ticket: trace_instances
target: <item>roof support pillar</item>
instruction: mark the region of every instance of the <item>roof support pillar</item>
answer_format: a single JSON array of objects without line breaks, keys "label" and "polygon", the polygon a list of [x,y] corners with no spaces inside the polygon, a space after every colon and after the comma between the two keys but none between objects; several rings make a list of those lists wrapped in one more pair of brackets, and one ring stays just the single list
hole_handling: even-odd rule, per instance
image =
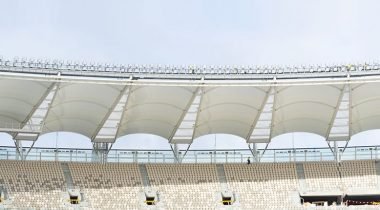
[{"label": "roof support pillar", "polygon": [[262,159],[269,145],[269,143],[266,143],[266,145],[259,159],[259,161]]},{"label": "roof support pillar", "polygon": [[174,156],[174,162],[176,163],[180,163],[180,161],[178,157],[179,153],[178,146],[177,144],[170,144],[170,146]]},{"label": "roof support pillar", "polygon": [[340,162],[339,150],[338,146],[337,141],[334,141],[334,151],[335,155],[334,153],[335,157],[335,160],[338,162]]},{"label": "roof support pillar", "polygon": [[21,140],[14,140],[14,143],[16,147],[16,160],[24,160],[23,155],[23,149]]},{"label": "roof support pillar", "polygon": [[184,153],[181,157],[181,158],[180,162],[182,163],[182,161],[185,157],[187,153],[188,152],[191,145],[191,143],[190,143]]},{"label": "roof support pillar", "polygon": [[22,145],[22,140],[16,139],[14,139],[14,143],[16,148],[16,160],[26,160],[27,157],[34,145],[36,141],[33,141],[32,145],[30,146],[28,150],[25,150]]},{"label": "roof support pillar", "polygon": [[106,163],[107,161],[108,154],[110,150],[111,149],[113,144],[111,143],[107,143],[95,142],[94,144],[93,142],[92,158],[92,162],[95,162]]},{"label": "roof support pillar", "polygon": [[347,140],[345,145],[342,151],[342,153],[344,153],[348,145],[350,140]]},{"label": "roof support pillar", "polygon": [[338,162],[340,161],[337,159],[338,155],[337,157],[338,150],[336,141],[332,141],[334,142],[334,148],[331,147],[330,142],[328,142],[328,144],[329,148],[333,155],[335,161]]},{"label": "roof support pillar", "polygon": [[260,158],[258,156],[257,145],[256,143],[252,143],[252,148],[249,142],[248,145],[248,146],[255,162],[260,162]]},{"label": "roof support pillar", "polygon": [[26,158],[30,152],[34,145],[36,141],[33,141],[32,145],[30,147],[26,153],[24,157],[26,160]]}]

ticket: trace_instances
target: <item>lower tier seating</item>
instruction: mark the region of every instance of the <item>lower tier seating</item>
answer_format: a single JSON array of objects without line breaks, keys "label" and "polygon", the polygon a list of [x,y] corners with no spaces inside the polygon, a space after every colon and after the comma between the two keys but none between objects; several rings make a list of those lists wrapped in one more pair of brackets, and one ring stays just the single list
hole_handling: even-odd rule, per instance
[{"label": "lower tier seating", "polygon": [[215,165],[207,164],[157,164],[153,165],[146,165],[151,185],[158,191],[165,203],[167,209],[214,209],[217,203],[217,193],[220,192],[220,186]]},{"label": "lower tier seating", "polygon": [[298,186],[297,175],[296,176],[295,164],[269,163],[262,163],[260,164],[228,164],[224,165],[227,180],[230,189],[234,191],[239,195],[238,199],[243,209],[279,209],[287,207],[290,208],[296,206],[297,190]]},{"label": "lower tier seating", "polygon": [[64,207],[63,196],[62,196],[66,189],[65,181],[62,170],[59,163],[55,162],[12,161],[0,161],[0,184],[5,187],[12,201],[12,206],[16,208],[32,208],[41,209],[62,208]]},{"label": "lower tier seating", "polygon": [[90,208],[99,208],[120,209],[135,209],[139,208],[139,195],[142,191],[142,181],[137,164],[121,164],[111,163],[107,164],[89,163],[69,163],[69,166],[75,187],[79,187],[84,194],[84,198],[88,203]]}]

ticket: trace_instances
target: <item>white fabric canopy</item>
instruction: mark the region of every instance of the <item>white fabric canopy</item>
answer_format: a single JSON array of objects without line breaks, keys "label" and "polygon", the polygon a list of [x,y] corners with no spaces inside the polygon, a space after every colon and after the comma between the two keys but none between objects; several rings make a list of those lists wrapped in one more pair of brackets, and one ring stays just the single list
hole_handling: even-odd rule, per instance
[{"label": "white fabric canopy", "polygon": [[[223,133],[235,135],[253,142],[267,142],[274,137],[285,133],[296,132],[308,132],[317,134],[327,138],[333,125],[344,94],[346,104],[343,109],[345,113],[339,120],[344,121],[349,112],[349,122],[345,128],[349,126],[350,136],[363,131],[380,128],[380,83],[344,84],[293,85],[272,87],[266,86],[259,87],[255,86],[172,86],[139,84],[129,86],[113,84],[90,83],[82,81],[57,81],[49,82],[42,79],[37,80],[0,78],[0,127],[4,130],[26,122],[44,99],[56,82],[58,88],[45,117],[40,117],[44,120],[42,133],[57,131],[66,131],[79,133],[93,139],[104,125],[105,121],[110,118],[115,118],[108,126],[115,130],[116,138],[129,134],[142,133],[158,135],[171,141],[179,126],[187,114],[191,113],[191,120],[186,121],[186,136],[177,141],[181,143],[191,143],[193,139],[209,134]],[[261,129],[270,130],[270,137],[261,139],[257,141],[249,140],[258,120],[265,114],[271,117],[263,117],[265,123],[260,123]],[[118,103],[118,112],[111,115]],[[263,108],[266,103],[270,105],[265,110],[263,115]],[[266,100],[270,97],[271,103]],[[120,101],[122,95],[124,100]],[[121,117],[112,116],[116,114]]]},{"label": "white fabric canopy", "polygon": [[157,135],[170,140],[173,136],[182,119],[186,113],[196,93],[196,87],[185,87],[145,86],[135,86],[130,89],[127,105],[120,126],[118,136],[137,133],[145,133]]},{"label": "white fabric canopy", "polygon": [[276,88],[273,117],[271,138],[285,133],[294,132],[308,132],[317,134],[327,138],[330,126],[333,122],[335,116],[334,115],[338,108],[343,89],[343,85],[315,85],[313,86],[298,86],[280,87]]},{"label": "white fabric canopy", "polygon": [[194,138],[196,138],[206,134],[221,133],[236,135],[246,139],[250,136],[255,122],[256,117],[260,114],[260,110],[264,103],[270,87],[264,87],[260,88],[256,87],[207,87],[209,88],[204,88],[197,120],[195,128],[195,133]]},{"label": "white fabric canopy", "polygon": [[12,128],[20,126],[28,121],[34,110],[36,105],[38,105],[40,101],[44,99],[45,95],[49,88],[52,84],[51,82],[29,81],[25,80],[9,79],[0,79],[0,126],[3,128]]},{"label": "white fabric canopy", "polygon": [[380,83],[367,83],[365,84],[356,84],[351,86],[351,107],[352,111],[351,122],[351,135],[364,131],[372,129],[380,129]]},{"label": "white fabric canopy", "polygon": [[122,92],[123,86],[114,85],[110,85],[71,83],[61,83],[55,97],[54,98],[50,109],[48,112],[44,127],[43,133],[58,131],[67,131],[79,133],[92,139],[97,134],[98,130],[102,127],[102,123],[110,112],[115,107],[112,107]]}]

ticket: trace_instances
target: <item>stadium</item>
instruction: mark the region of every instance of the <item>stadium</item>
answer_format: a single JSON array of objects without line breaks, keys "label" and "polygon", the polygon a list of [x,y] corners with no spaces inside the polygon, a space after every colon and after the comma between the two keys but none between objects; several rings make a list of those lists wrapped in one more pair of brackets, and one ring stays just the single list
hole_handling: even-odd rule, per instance
[{"label": "stadium", "polygon": [[[348,147],[350,138],[358,133],[380,128],[379,106],[380,102],[380,64],[357,64],[329,66],[307,66],[286,68],[243,66],[86,65],[78,63],[17,59],[11,60],[1,59],[0,64],[0,131],[11,135],[15,146],[0,148],[0,208],[11,209],[378,209],[380,202],[380,172],[378,146]],[[56,148],[38,148],[33,146],[41,135],[59,131],[75,132],[87,137],[93,145],[93,150]],[[305,132],[319,135],[329,143],[327,148],[267,149],[271,139],[280,135],[293,132]],[[136,133],[152,134],[166,139],[172,150],[116,150],[111,147],[117,138]],[[191,150],[192,141],[202,136],[216,133],[230,134],[244,139],[247,145],[246,150]],[[31,147],[22,147],[24,141],[31,142]],[[257,144],[265,144],[265,149],[258,149]],[[187,150],[179,149],[178,145],[186,145]],[[345,142],[344,146],[339,146],[336,142]]]},{"label": "stadium", "polygon": [[116,0],[0,0],[0,209],[31,210],[69,209],[162,210],[351,210],[380,209],[380,65],[379,58],[380,40],[380,0],[320,0],[316,1],[294,0],[193,0],[189,1],[167,0],[150,1]]}]

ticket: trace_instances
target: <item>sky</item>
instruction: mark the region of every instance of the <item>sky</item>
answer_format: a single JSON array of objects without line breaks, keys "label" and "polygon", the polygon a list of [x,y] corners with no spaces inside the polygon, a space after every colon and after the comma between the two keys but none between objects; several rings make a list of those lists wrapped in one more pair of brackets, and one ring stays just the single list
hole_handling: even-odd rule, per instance
[{"label": "sky", "polygon": [[[196,0],[189,1],[181,0],[119,0],[102,1],[98,0],[45,0],[0,0],[0,55],[5,58],[22,57],[37,59],[66,60],[90,63],[135,64],[204,65],[285,65],[289,66],[300,65],[315,65],[371,62],[379,60],[380,38],[380,23],[379,19],[380,1],[376,0]],[[298,133],[288,134],[274,138],[270,147],[292,147],[293,143],[297,146],[326,146],[325,141],[319,136]],[[61,133],[42,135],[36,146],[55,146],[55,138],[59,146],[92,147],[88,139],[76,134]],[[115,148],[163,147],[168,148],[166,140],[149,135],[140,135],[131,137],[124,137],[116,142]],[[242,140],[232,136],[218,135],[215,145],[215,136],[207,136],[195,141],[192,148],[230,148],[233,141],[237,147],[247,147]],[[380,135],[379,131],[372,131],[352,137],[353,144],[375,144]],[[0,134],[0,145],[12,144],[10,138],[5,134]]]}]

